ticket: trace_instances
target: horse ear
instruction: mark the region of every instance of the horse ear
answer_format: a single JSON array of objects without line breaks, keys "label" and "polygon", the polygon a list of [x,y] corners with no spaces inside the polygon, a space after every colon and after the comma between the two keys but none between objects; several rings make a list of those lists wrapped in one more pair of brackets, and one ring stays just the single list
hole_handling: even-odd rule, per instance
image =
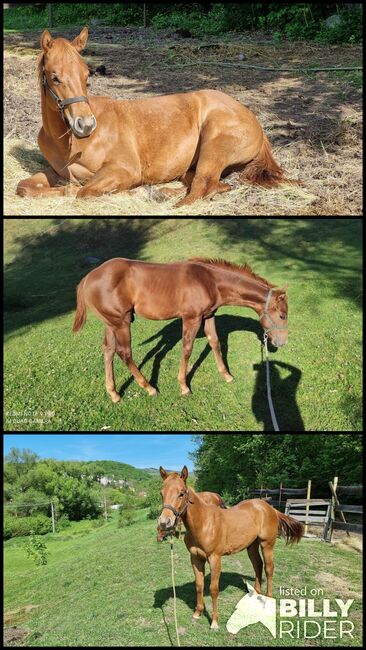
[{"label": "horse ear", "polygon": [[44,30],[41,36],[41,46],[43,50],[44,54],[45,53],[51,48],[53,41],[52,37],[49,31],[48,30]]},{"label": "horse ear", "polygon": [[78,36],[72,41],[72,45],[75,47],[78,52],[82,51],[85,47],[88,39],[88,27],[84,27]]},{"label": "horse ear", "polygon": [[188,476],[188,468],[185,466],[184,466],[181,472],[180,478],[181,477],[185,482]]},{"label": "horse ear", "polygon": [[160,474],[164,481],[166,479],[168,474],[167,475],[166,469],[165,471],[161,465],[159,469],[160,473]]},{"label": "horse ear", "polygon": [[283,288],[279,289],[276,295],[276,302],[280,302],[287,298],[287,293],[288,285],[285,285]]}]

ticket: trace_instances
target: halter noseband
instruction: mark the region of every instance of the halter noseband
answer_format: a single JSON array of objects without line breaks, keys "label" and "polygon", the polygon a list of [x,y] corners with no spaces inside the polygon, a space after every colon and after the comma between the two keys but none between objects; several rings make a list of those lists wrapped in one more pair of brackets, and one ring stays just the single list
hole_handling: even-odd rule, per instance
[{"label": "halter noseband", "polygon": [[280,326],[275,323],[268,312],[268,309],[271,301],[273,289],[275,288],[270,288],[266,301],[264,308],[261,313],[259,317],[259,321],[260,320],[265,316],[267,317],[272,327],[268,328],[263,328],[264,330],[264,335],[267,336],[269,331],[278,330],[287,330],[288,326],[287,325],[283,326]]},{"label": "halter noseband", "polygon": [[188,507],[189,503],[189,492],[188,488],[185,490],[186,502],[181,512],[179,512],[172,506],[168,504],[163,504],[163,507],[161,513],[164,509],[168,509],[172,511],[175,516],[175,519],[172,528],[175,528],[176,524],[177,524],[178,518],[184,515]]},{"label": "halter noseband", "polygon": [[46,89],[56,103],[61,114],[62,119],[66,123],[64,112],[64,107],[73,103],[80,102],[87,102],[89,105],[89,99],[85,96],[77,96],[61,100],[55,92],[51,88],[48,83],[46,76],[44,61],[44,56],[42,59],[42,84],[46,93]]}]

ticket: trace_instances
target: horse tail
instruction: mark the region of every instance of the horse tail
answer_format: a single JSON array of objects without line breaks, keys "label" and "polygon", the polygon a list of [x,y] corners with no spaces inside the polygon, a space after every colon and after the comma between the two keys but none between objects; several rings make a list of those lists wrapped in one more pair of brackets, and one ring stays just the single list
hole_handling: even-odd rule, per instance
[{"label": "horse tail", "polygon": [[304,532],[304,528],[303,524],[292,517],[285,515],[280,512],[276,510],[279,522],[279,531],[280,535],[286,539],[286,544],[292,543],[291,544],[299,542],[303,536]]},{"label": "horse tail", "polygon": [[263,186],[268,188],[276,186],[282,183],[287,183],[301,185],[301,181],[287,179],[284,175],[284,172],[275,160],[273,156],[271,146],[266,136],[264,134],[262,145],[257,155],[245,167],[243,171],[240,175],[240,180]]},{"label": "horse tail", "polygon": [[77,332],[82,329],[85,323],[86,319],[86,312],[87,308],[85,300],[83,288],[84,286],[84,282],[85,278],[77,285],[77,307],[74,320],[73,327],[73,332]]}]

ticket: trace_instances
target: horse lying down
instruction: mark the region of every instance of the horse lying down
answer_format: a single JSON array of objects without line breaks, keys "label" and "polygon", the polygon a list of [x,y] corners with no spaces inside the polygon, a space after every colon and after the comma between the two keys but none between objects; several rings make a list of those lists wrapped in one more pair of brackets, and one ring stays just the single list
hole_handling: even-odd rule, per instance
[{"label": "horse lying down", "polygon": [[[233,171],[238,171],[240,180],[269,187],[288,181],[272,154],[270,144],[254,114],[237,100],[218,90],[203,90],[132,100],[117,100],[103,96],[94,96],[87,93],[88,67],[79,54],[87,44],[88,30],[85,26],[72,43],[63,38],[53,38],[47,29],[41,36],[42,52],[38,62],[41,96],[42,126],[38,138],[39,148],[51,167],[19,182],[16,192],[22,196],[51,196],[74,195],[78,198],[85,198],[123,191],[146,184],[159,184],[179,179],[187,188],[186,195],[178,201],[177,206],[188,205],[201,198],[228,191],[232,187],[220,179]],[[182,191],[165,188],[169,194]]]}]

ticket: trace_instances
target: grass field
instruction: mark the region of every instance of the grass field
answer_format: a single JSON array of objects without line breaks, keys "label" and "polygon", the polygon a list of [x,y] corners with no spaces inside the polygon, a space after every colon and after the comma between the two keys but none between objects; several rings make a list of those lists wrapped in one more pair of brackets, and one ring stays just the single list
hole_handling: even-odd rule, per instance
[{"label": "grass field", "polygon": [[103,325],[91,313],[83,331],[77,337],[71,333],[75,303],[75,285],[92,268],[87,256],[97,256],[103,260],[118,256],[165,262],[183,259],[192,256],[221,257],[230,261],[250,264],[254,271],[278,286],[289,284],[289,343],[284,349],[271,352],[271,378],[273,399],[280,429],[284,431],[361,431],[361,262],[362,222],[358,219],[197,219],[5,219],[5,342],[5,430],[168,431],[272,431],[266,398],[265,369],[261,357],[262,330],[255,312],[244,308],[220,308],[217,318],[217,328],[234,382],[227,385],[217,371],[213,356],[201,331],[194,346],[190,379],[192,395],[182,399],[176,377],[181,353],[181,321],[157,322],[137,318],[132,327],[134,359],[159,392],[158,398],[151,398],[134,383],[119,358],[115,362],[116,385],[123,401],[114,406],[105,392],[102,351]]},{"label": "grass field", "polygon": [[[68,529],[62,534],[44,536],[49,553],[47,566],[37,567],[27,559],[22,538],[5,541],[5,620],[7,624],[30,631],[25,644],[31,646],[176,646],[171,580],[170,543],[156,543],[156,522],[146,519],[146,510],[137,512],[138,523],[128,528],[117,529],[115,518],[100,528],[93,528],[93,522]],[[205,599],[207,611],[198,622],[192,623],[196,594],[189,556],[183,541],[174,543],[178,627],[182,646],[304,646],[304,639],[274,639],[262,625],[249,626],[233,636],[226,631],[226,624],[240,598],[245,594],[244,581],[254,584],[253,570],[246,551],[223,558],[219,600],[220,630],[216,633],[210,630],[212,606],[209,590],[209,568],[206,572]],[[362,588],[361,555],[354,550],[338,548],[319,541],[302,541],[298,546],[286,547],[282,539],[275,546],[274,598],[279,598],[279,587],[307,588],[308,598],[312,588],[324,590],[323,598],[329,598],[332,606],[335,598],[354,599],[348,618],[354,623],[353,639],[324,638],[322,633],[316,640],[316,646],[361,646]],[[322,601],[314,598],[318,610]]]}]

